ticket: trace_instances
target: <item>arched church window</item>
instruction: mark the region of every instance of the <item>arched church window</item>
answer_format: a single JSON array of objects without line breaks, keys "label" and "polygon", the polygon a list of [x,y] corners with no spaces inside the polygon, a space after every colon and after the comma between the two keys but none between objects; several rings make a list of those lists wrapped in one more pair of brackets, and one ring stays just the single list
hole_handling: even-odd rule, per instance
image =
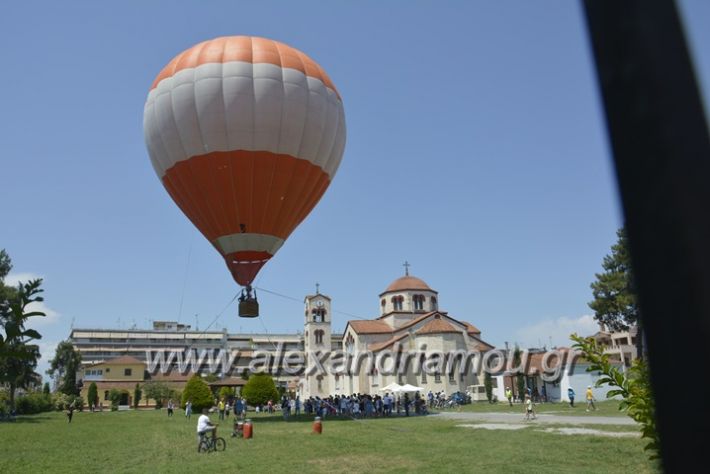
[{"label": "arched church window", "polygon": [[381,301],[381,306],[384,308],[386,305],[386,300],[383,298]]},{"label": "arched church window", "polygon": [[422,295],[418,294],[413,296],[414,309],[415,311],[419,311],[424,309],[424,303],[425,297]]},{"label": "arched church window", "polygon": [[318,307],[320,308],[314,308],[312,311],[313,317],[313,321],[316,322],[324,322],[325,320],[326,310],[323,308]]},{"label": "arched church window", "polygon": [[323,339],[324,331],[322,330],[316,330],[315,332],[314,330],[314,335],[316,344],[321,344],[323,343]]},{"label": "arched church window", "polygon": [[402,311],[403,309],[403,304],[404,298],[401,296],[395,296],[393,297],[392,298],[392,302],[394,311]]},{"label": "arched church window", "polygon": [[431,299],[431,309],[433,310],[437,310],[437,301],[436,297],[432,296]]},{"label": "arched church window", "polygon": [[348,334],[348,335],[345,342],[345,349],[347,353],[353,353],[354,345],[354,339],[352,335],[353,334]]}]

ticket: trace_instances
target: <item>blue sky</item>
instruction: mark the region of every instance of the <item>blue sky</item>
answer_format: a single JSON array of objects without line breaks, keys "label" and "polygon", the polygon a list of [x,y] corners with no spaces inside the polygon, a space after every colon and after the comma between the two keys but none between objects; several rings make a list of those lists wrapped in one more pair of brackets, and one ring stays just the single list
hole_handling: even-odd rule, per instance
[{"label": "blue sky", "polygon": [[[0,248],[8,249],[15,266],[10,282],[36,275],[44,276],[49,318],[34,324],[44,335],[45,363],[56,343],[68,336],[70,327],[147,327],[153,319],[168,319],[207,326],[238,290],[219,255],[173,204],[150,166],[142,135],[143,105],[152,79],[173,56],[197,42],[222,35],[257,35],[279,40],[304,51],[325,68],[343,96],[348,130],[345,158],[333,183],[315,210],[260,273],[256,286],[299,299],[314,291],[316,281],[333,300],[334,310],[364,317],[377,316],[379,292],[403,273],[402,262],[411,261],[411,271],[439,291],[441,308],[480,327],[486,340],[496,345],[516,341],[525,345],[562,344],[571,330],[592,330],[589,287],[622,222],[580,2],[116,2],[112,4],[88,2],[16,2],[4,5],[0,25],[2,112],[0,120],[3,219],[0,228]],[[290,332],[303,329],[302,303],[261,292],[261,319],[238,319],[233,305],[212,326],[247,332]],[[710,3],[697,0],[681,2],[702,88],[710,88],[710,28]],[[334,330],[342,330],[349,316],[334,314]]]}]

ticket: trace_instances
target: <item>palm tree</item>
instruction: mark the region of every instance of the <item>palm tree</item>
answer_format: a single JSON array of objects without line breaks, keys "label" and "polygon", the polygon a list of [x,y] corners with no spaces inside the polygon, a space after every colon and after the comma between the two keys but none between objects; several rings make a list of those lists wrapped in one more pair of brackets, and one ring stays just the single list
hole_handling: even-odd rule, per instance
[{"label": "palm tree", "polygon": [[15,291],[0,302],[0,323],[5,335],[0,334],[0,381],[8,384],[10,388],[10,403],[14,409],[14,397],[16,388],[28,388],[42,379],[34,370],[40,355],[38,346],[29,342],[41,339],[41,335],[34,329],[26,329],[25,324],[30,317],[45,316],[45,313],[38,311],[28,311],[28,305],[40,302],[44,299],[38,295],[44,291],[40,287],[43,279],[36,279],[26,283],[20,283]]}]

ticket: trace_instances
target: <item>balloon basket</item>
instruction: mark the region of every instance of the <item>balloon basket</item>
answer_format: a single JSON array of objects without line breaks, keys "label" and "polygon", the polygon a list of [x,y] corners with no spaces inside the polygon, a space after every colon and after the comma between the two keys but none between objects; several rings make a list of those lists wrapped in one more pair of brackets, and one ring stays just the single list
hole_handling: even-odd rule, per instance
[{"label": "balloon basket", "polygon": [[253,298],[249,298],[239,302],[238,311],[239,317],[248,318],[254,318],[259,316],[259,305],[257,300]]}]

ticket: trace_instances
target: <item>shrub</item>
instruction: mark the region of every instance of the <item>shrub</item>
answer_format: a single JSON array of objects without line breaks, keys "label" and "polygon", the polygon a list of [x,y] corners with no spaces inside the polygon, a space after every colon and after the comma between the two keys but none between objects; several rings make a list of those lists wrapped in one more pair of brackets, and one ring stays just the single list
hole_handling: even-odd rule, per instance
[{"label": "shrub", "polygon": [[89,387],[87,397],[87,403],[91,406],[96,407],[98,404],[98,393],[97,386],[95,382],[92,382]]},{"label": "shrub", "polygon": [[62,393],[56,393],[51,400],[53,405],[56,410],[60,411],[68,409],[70,405],[73,405],[75,409],[83,410],[84,404],[84,400],[79,396],[69,395]]},{"label": "shrub", "polygon": [[50,411],[53,409],[53,405],[51,397],[49,395],[39,392],[34,392],[19,396],[16,400],[16,409],[18,414],[32,414]]},{"label": "shrub", "polygon": [[219,398],[221,399],[228,400],[234,397],[235,396],[235,392],[234,388],[226,387],[222,387],[219,392]]},{"label": "shrub", "polygon": [[190,398],[192,402],[193,412],[200,413],[203,408],[211,408],[213,405],[213,395],[208,385],[199,375],[194,374],[187,383],[182,393],[181,402],[182,408]]},{"label": "shrub", "polygon": [[115,411],[118,410],[118,406],[126,403],[121,403],[127,401],[129,394],[128,390],[111,389],[109,393],[109,398],[111,402],[111,411]]},{"label": "shrub", "polygon": [[253,374],[249,379],[247,383],[242,390],[242,394],[249,405],[261,405],[266,403],[270,400],[274,401],[278,400],[278,393],[274,382],[271,376],[267,374]]},{"label": "shrub", "polygon": [[142,392],[139,384],[137,383],[134,390],[134,399],[133,397],[134,408],[136,408],[137,409],[142,396]]}]

